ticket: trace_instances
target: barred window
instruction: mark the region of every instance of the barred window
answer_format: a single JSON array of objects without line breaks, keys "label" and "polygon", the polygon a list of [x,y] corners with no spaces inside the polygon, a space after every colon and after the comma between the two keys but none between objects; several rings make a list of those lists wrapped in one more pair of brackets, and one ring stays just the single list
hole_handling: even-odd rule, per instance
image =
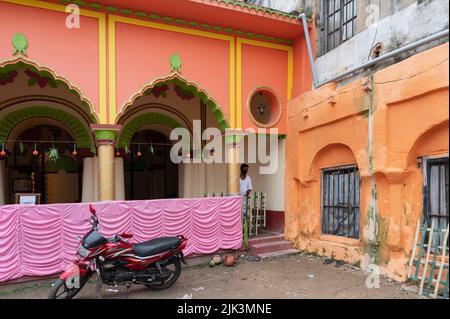
[{"label": "barred window", "polygon": [[322,22],[321,29],[321,37],[322,43],[321,42],[322,54],[329,52],[355,35],[356,31],[357,8],[355,0],[322,0],[321,21]]},{"label": "barred window", "polygon": [[360,222],[360,189],[361,181],[358,168],[354,166],[339,167],[331,169],[326,169],[322,171],[322,196],[321,200],[322,208],[322,234],[339,236],[357,239],[359,239],[360,233],[359,220]]},{"label": "barred window", "polygon": [[424,217],[428,225],[430,225],[434,219],[436,228],[444,229],[448,226],[449,220],[449,157],[444,158],[434,159],[426,159],[424,162],[425,171],[424,182]]}]

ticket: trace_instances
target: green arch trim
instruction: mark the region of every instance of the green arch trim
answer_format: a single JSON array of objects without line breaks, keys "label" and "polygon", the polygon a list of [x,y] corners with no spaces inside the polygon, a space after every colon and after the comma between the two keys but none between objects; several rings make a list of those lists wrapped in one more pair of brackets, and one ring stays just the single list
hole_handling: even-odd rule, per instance
[{"label": "green arch trim", "polygon": [[145,113],[138,116],[124,126],[121,133],[119,140],[118,146],[121,148],[125,148],[130,144],[132,139],[134,135],[139,129],[145,125],[150,124],[159,124],[164,125],[172,129],[183,127],[176,120],[170,117],[163,114],[157,113]]},{"label": "green arch trim", "polygon": [[[160,85],[174,84],[178,86],[182,89],[190,92],[195,96],[199,98],[206,104],[213,114],[217,121],[218,128],[223,131],[228,128],[230,128],[229,124],[226,118],[221,109],[217,106],[216,102],[208,97],[208,94],[194,84],[190,83],[176,75],[169,78],[156,81],[150,86],[146,87],[140,95],[144,95],[148,90],[150,90],[155,87],[162,86]],[[123,112],[126,112],[127,107],[125,107]]]},{"label": "green arch trim", "polygon": [[201,99],[209,108],[211,110],[217,121],[218,126],[223,132],[227,128],[229,128],[229,125],[226,120],[225,116],[213,100],[208,98],[207,94],[200,89],[198,89],[195,85],[187,83],[183,80],[177,77],[172,78],[163,82],[164,84],[168,83],[172,83],[177,85],[181,88],[190,92],[195,96]]},{"label": "green arch trim", "polygon": [[38,66],[34,65],[31,61],[19,59],[17,60],[8,62],[4,66],[0,66],[0,73],[7,73],[11,71],[18,71],[21,69],[27,69],[36,73],[41,77],[45,78],[49,81],[49,85],[54,88],[56,88],[59,86],[63,87],[78,98],[80,99],[80,105],[81,109],[89,118],[94,124],[98,124],[99,120],[94,113],[93,105],[91,106],[86,98],[78,90],[71,86],[72,84],[66,82],[67,80],[53,74],[51,70],[47,69],[42,69]]},{"label": "green arch trim", "polygon": [[68,128],[73,135],[78,147],[84,148],[86,147],[90,148],[92,145],[92,137],[88,130],[83,126],[82,122],[72,115],[66,112],[54,108],[39,106],[26,108],[7,114],[0,122],[0,143],[6,141],[11,131],[16,125],[25,120],[33,118],[49,118],[62,123]]}]

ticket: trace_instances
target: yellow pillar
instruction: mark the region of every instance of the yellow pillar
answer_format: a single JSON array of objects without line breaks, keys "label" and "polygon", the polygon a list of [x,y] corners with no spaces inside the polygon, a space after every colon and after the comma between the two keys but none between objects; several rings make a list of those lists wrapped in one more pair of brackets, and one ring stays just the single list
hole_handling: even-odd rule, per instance
[{"label": "yellow pillar", "polygon": [[120,131],[120,126],[108,125],[91,125],[91,127],[95,133],[98,152],[98,197],[99,201],[109,201],[115,199],[115,142],[117,135],[117,131]]},{"label": "yellow pillar", "polygon": [[99,187],[99,200],[102,201],[114,200],[115,194],[115,175],[114,177],[115,168],[114,144],[104,144],[102,145],[98,145],[99,171],[98,169]]}]

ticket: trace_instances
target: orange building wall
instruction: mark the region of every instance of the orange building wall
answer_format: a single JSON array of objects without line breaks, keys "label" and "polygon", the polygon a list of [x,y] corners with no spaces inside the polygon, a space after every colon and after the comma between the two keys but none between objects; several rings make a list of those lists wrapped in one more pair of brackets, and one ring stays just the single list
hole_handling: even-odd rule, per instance
[{"label": "orange building wall", "polygon": [[[373,78],[364,78],[338,88],[333,83],[299,96],[289,104],[287,130],[286,195],[286,237],[295,243],[296,247],[355,264],[359,264],[366,269],[373,263],[380,266],[382,272],[398,280],[406,280],[407,263],[413,243],[417,223],[422,215],[422,170],[417,163],[417,157],[428,155],[447,155],[449,147],[449,94],[448,43],[419,54],[374,74]],[[321,170],[325,168],[357,163],[361,176],[361,212],[360,225],[361,235],[359,240],[321,235],[321,207],[320,190]],[[373,114],[372,156],[370,155],[369,112]],[[369,167],[372,159],[373,168]]]}]

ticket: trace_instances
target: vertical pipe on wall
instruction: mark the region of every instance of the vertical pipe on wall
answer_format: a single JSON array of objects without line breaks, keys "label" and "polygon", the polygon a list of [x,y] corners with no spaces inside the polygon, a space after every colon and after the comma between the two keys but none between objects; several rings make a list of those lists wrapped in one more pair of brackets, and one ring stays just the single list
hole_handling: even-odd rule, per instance
[{"label": "vertical pipe on wall", "polygon": [[314,89],[315,87],[316,89],[319,85],[318,75],[317,73],[312,46],[309,31],[307,18],[305,13],[303,13],[298,17],[301,19],[303,27],[308,54],[309,61],[313,78]]}]

